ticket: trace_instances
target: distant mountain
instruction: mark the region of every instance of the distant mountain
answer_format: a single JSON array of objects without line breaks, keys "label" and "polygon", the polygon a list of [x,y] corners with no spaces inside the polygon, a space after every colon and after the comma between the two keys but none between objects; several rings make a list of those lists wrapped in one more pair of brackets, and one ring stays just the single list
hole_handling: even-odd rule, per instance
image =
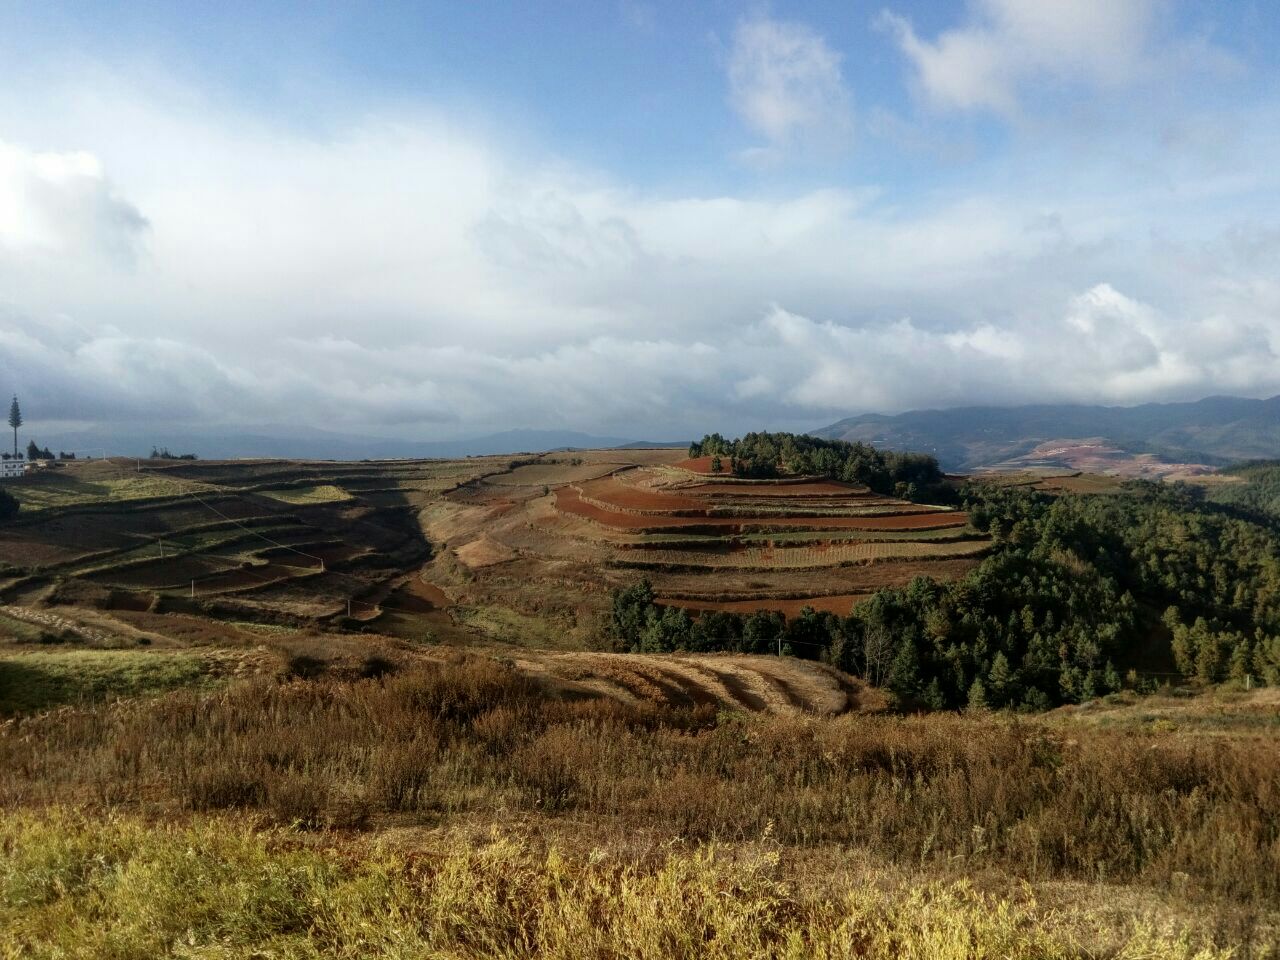
[{"label": "distant mountain", "polygon": [[69,433],[42,433],[34,423],[23,434],[54,450],[76,451],[78,455],[100,456],[104,451],[113,456],[146,456],[153,447],[166,447],[174,454],[193,452],[202,459],[264,458],[345,460],[411,458],[448,458],[572,449],[636,446],[647,442],[558,430],[515,430],[464,439],[440,441],[399,440],[334,433],[309,428],[267,427],[243,433],[183,427],[160,427],[144,430],[100,430]]},{"label": "distant mountain", "polygon": [[1047,441],[1068,438],[1101,438],[1132,454],[1153,454],[1165,460],[1220,465],[1247,459],[1280,458],[1280,398],[1261,400],[1231,397],[1213,397],[1190,403],[1154,403],[1128,407],[1072,405],[1033,405],[1010,407],[971,407],[915,411],[892,416],[873,414],[847,418],[811,434],[828,439],[861,440],[889,448],[933,453],[946,470],[969,470],[1021,457]]}]

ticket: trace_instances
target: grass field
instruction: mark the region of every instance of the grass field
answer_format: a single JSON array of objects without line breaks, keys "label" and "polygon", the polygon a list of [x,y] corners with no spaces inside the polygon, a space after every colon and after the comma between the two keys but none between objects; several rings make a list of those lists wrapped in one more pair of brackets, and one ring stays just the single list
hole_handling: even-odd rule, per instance
[{"label": "grass field", "polygon": [[628,551],[620,562],[625,564],[681,567],[735,568],[752,570],[787,569],[820,569],[842,564],[864,563],[897,559],[944,559],[973,556],[988,550],[990,545],[985,539],[955,542],[860,542],[798,547],[751,547],[720,552],[709,550],[652,550],[640,549]]},{"label": "grass field", "polygon": [[190,493],[207,494],[220,492],[216,486],[147,473],[138,473],[119,468],[106,468],[87,475],[70,468],[30,477],[6,487],[21,504],[22,511],[29,512],[58,508],[179,496]]},{"label": "grass field", "polygon": [[[154,824],[129,816],[92,817],[57,808],[46,815],[0,814],[0,925],[9,955],[104,957],[144,960],[160,957],[358,957],[364,960],[403,960],[408,957],[674,960],[823,957],[1042,960],[1068,960],[1099,944],[1115,959],[1226,960],[1230,952],[1207,945],[1204,932],[1169,925],[1152,906],[1116,924],[1100,895],[1069,919],[1026,889],[1005,893],[983,892],[964,882],[899,877],[869,868],[832,875],[824,890],[767,844],[655,850],[562,846],[497,832],[480,838],[455,830],[415,847],[372,850],[358,844],[311,844],[288,830],[259,830],[242,817],[197,818],[182,824]],[[1103,924],[1116,929],[1106,940],[1097,933]]]},{"label": "grass field", "polygon": [[41,650],[36,652],[0,653],[0,717],[31,713],[68,704],[80,704],[113,698],[152,695],[180,687],[199,686],[209,680],[204,660],[196,655],[185,653],[117,650],[81,650],[51,651]]},{"label": "grass field", "polygon": [[[571,484],[616,467],[620,451],[596,451],[512,468],[509,457],[438,463],[179,463],[139,474],[112,464],[76,465],[48,476],[74,512],[35,511],[0,536],[0,561],[7,565],[0,630],[0,957],[187,958],[635,957],[1198,958],[1280,956],[1280,704],[1273,689],[1125,693],[1040,715],[892,714],[888,695],[821,662],[757,654],[616,654],[602,625],[613,588],[641,575],[611,562],[631,556],[705,564],[692,570],[646,570],[659,597],[697,609],[830,609],[843,615],[872,590],[923,574],[960,577],[986,546],[963,514],[816,487],[808,492],[834,516],[767,518],[779,505],[808,509],[804,489],[757,482],[706,495],[689,472],[663,468],[684,451],[641,451],[616,487],[635,491],[633,503],[694,501],[709,510],[728,496],[743,519],[600,512],[641,522],[613,527],[569,511]],[[217,491],[216,512],[185,494],[188,480]],[[222,514],[319,559],[314,562],[252,536]],[[182,488],[168,502],[156,482]]]},{"label": "grass field", "polygon": [[303,505],[310,504],[336,502],[350,500],[353,496],[341,487],[331,484],[319,484],[315,485],[261,490],[259,494],[287,503]]},{"label": "grass field", "polygon": [[1274,761],[1274,732],[1130,733],[1053,714],[1039,722],[993,717],[852,715],[823,718],[794,710],[756,717],[706,704],[663,706],[664,688],[695,680],[785,706],[792,692],[734,673],[737,661],[784,665],[773,658],[611,657],[612,671],[585,654],[545,656],[544,667],[587,683],[612,677],[636,699],[567,698],[526,671],[484,656],[418,663],[377,679],[257,679],[119,705],[90,705],[33,716],[0,732],[0,936],[36,956],[167,956],[416,956],[423,950],[458,956],[848,956],[1205,957],[1249,942],[1256,956],[1279,940],[1280,767]]}]

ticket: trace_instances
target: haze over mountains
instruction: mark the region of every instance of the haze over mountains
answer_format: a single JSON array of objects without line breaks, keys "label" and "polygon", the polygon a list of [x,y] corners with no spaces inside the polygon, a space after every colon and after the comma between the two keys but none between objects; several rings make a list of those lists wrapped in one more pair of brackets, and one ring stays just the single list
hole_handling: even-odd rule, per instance
[{"label": "haze over mountains", "polygon": [[1152,454],[1164,460],[1221,465],[1241,460],[1280,457],[1280,396],[1263,400],[1220,396],[1186,403],[1151,403],[1128,407],[1076,405],[972,406],[938,410],[919,410],[896,415],[868,414],[846,418],[811,433],[824,438],[864,441],[894,449],[907,449],[933,453],[947,470],[970,470],[1016,459],[1050,440],[1099,438],[1131,454]]},{"label": "haze over mountains", "polygon": [[[1264,400],[1213,396],[1196,402],[1146,404],[1128,407],[1052,404],[1013,406],[974,406],[912,411],[895,415],[870,413],[849,417],[810,432],[818,437],[868,442],[891,449],[934,453],[947,471],[967,471],[1019,459],[1050,441],[1098,439],[1129,455],[1153,455],[1165,461],[1219,466],[1242,460],[1280,457],[1280,396]],[[641,439],[568,430],[512,430],[470,437],[430,441],[376,437],[281,425],[265,426],[246,431],[170,427],[69,432],[42,431],[34,422],[27,432],[42,445],[90,455],[145,455],[153,447],[167,447],[175,453],[193,452],[205,459],[266,457],[336,459],[443,458],[542,451],[562,449],[685,445],[687,437]]]},{"label": "haze over mountains", "polygon": [[555,450],[565,448],[608,448],[632,445],[630,438],[603,436],[568,430],[512,430],[466,438],[430,441],[366,436],[301,427],[267,425],[243,432],[230,429],[196,429],[174,426],[149,429],[126,428],[118,431],[107,429],[62,433],[41,431],[35,423],[29,433],[43,446],[95,456],[103,455],[144,456],[154,447],[168,448],[174,454],[192,452],[204,459],[268,458],[357,460],[362,459],[447,458]]}]

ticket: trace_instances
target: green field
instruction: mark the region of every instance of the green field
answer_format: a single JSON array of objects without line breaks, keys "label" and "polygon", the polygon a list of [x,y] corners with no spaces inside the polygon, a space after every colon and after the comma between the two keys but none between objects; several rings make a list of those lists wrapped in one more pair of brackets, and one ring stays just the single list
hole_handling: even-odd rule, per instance
[{"label": "green field", "polygon": [[222,492],[220,487],[143,472],[137,473],[116,467],[106,467],[96,470],[81,470],[73,468],[32,476],[5,487],[18,499],[23,513],[65,507],[123,502],[155,498],[174,497],[189,493],[206,494]]},{"label": "green field", "polygon": [[331,484],[320,484],[316,485],[263,490],[257,491],[261,495],[287,503],[303,505],[343,501],[352,499],[352,495],[341,487]]},{"label": "green field", "polygon": [[180,687],[209,683],[204,659],[196,655],[183,652],[113,650],[83,650],[39,651],[0,654],[0,717],[34,712],[68,704],[82,704],[112,698],[152,695]]}]

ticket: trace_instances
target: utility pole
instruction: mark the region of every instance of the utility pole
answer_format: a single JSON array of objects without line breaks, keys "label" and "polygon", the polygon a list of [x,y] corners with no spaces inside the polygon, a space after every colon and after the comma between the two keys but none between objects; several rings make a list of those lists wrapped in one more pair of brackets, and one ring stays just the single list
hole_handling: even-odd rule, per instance
[{"label": "utility pole", "polygon": [[191,598],[195,598],[195,581],[194,578],[191,582],[191,590],[190,594]]}]

